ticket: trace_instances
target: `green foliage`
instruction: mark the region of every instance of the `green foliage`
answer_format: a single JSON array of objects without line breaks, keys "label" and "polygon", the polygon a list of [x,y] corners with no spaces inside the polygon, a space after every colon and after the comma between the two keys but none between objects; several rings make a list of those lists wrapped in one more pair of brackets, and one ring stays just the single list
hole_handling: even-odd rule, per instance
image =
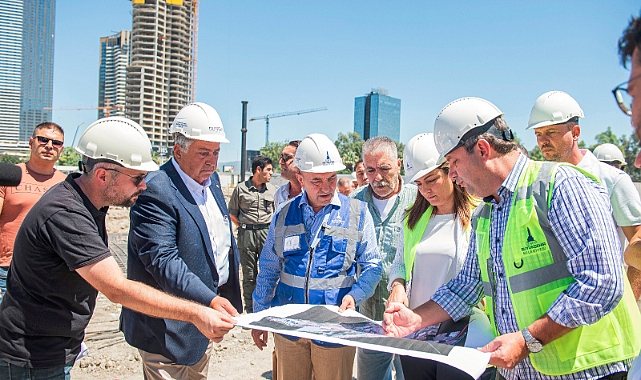
[{"label": "green foliage", "polygon": [[0,155],[0,162],[13,164],[17,164],[26,161],[26,159],[24,159],[19,156],[8,154],[4,154]]},{"label": "green foliage", "polygon": [[261,155],[268,157],[272,160],[272,164],[274,171],[279,170],[280,172],[279,158],[283,150],[287,145],[290,141],[284,141],[282,142],[269,142],[263,147],[259,151]]},{"label": "green foliage", "polygon": [[354,165],[362,156],[362,147],[364,142],[358,133],[354,132],[347,134],[339,133],[338,137],[335,143],[345,167],[347,168],[339,173],[352,173],[354,170]]},{"label": "green foliage", "polygon": [[535,161],[545,161],[545,159],[543,155],[538,146],[537,144],[533,149],[528,152],[529,154],[529,158]]},{"label": "green foliage", "polygon": [[64,166],[78,166],[78,163],[81,159],[81,155],[72,147],[65,147],[58,160],[57,165]]}]

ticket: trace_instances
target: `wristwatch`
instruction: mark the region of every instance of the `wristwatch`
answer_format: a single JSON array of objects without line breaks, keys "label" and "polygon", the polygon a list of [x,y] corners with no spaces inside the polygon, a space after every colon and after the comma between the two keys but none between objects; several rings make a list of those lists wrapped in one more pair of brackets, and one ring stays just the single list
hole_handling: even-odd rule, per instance
[{"label": "wristwatch", "polygon": [[540,341],[533,337],[527,328],[525,328],[521,331],[526,343],[527,348],[530,353],[536,353],[540,352],[543,348],[543,344]]}]

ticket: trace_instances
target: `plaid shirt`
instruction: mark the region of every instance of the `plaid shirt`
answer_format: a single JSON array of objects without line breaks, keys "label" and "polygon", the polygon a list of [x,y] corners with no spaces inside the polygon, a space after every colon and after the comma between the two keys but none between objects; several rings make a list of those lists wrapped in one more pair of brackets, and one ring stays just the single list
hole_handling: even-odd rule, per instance
[{"label": "plaid shirt", "polygon": [[[547,313],[552,320],[561,325],[573,328],[594,323],[615,308],[623,293],[622,263],[620,257],[620,245],[613,220],[607,191],[601,186],[594,183],[572,168],[560,167],[557,172],[548,216],[551,228],[568,258],[567,267],[575,279],[550,307]],[[520,331],[509,294],[502,258],[502,246],[513,196],[520,176],[526,168],[528,160],[521,155],[497,193],[501,201],[486,199],[492,206],[492,214],[490,225],[490,253],[494,263],[493,270],[497,281],[495,319],[500,335]],[[440,288],[432,297],[453,319],[457,320],[471,313],[471,307],[479,302],[484,295],[480,274],[475,235],[472,234],[467,257],[463,268],[454,279]],[[500,369],[501,374],[507,379],[591,380],[627,370],[631,361],[617,362],[562,376],[547,376],[534,369],[528,357],[512,370]]]}]

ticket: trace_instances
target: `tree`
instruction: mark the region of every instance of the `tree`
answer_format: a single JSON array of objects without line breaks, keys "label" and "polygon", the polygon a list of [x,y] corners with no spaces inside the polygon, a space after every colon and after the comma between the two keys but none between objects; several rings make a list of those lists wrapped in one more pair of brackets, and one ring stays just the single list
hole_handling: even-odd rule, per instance
[{"label": "tree", "polygon": [[362,147],[364,142],[358,133],[354,132],[347,134],[339,133],[337,140],[334,141],[343,162],[346,167],[347,168],[339,173],[352,173],[354,170],[354,165],[362,156]]},{"label": "tree", "polygon": [[639,151],[639,147],[638,140],[635,134],[633,133],[628,137],[624,135],[617,137],[612,131],[611,127],[608,126],[607,130],[596,135],[595,138],[597,144],[592,145],[589,149],[593,151],[598,145],[608,143],[616,145],[623,153],[626,163],[624,171],[630,175],[635,182],[641,181],[641,169],[635,167],[634,162]]},{"label": "tree", "polygon": [[78,166],[78,162],[81,161],[81,155],[72,147],[65,147],[58,160],[57,165],[64,166]]},{"label": "tree", "polygon": [[25,161],[27,161],[19,156],[18,156],[5,153],[1,155],[0,156],[0,162],[13,164],[17,164]]},{"label": "tree", "polygon": [[275,172],[278,169],[280,172],[279,158],[284,148],[288,145],[288,141],[281,142],[267,142],[265,146],[260,149],[260,154],[264,156],[269,157],[272,161],[272,165]]}]

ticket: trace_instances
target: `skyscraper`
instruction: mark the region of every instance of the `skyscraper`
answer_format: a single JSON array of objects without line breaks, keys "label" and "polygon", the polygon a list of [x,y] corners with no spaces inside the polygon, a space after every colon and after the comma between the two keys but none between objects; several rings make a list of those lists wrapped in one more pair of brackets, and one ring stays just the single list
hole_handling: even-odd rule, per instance
[{"label": "skyscraper", "polygon": [[[112,107],[108,113],[111,116],[125,116],[125,105],[127,70],[130,58],[131,31],[122,30],[121,32],[111,36],[103,37],[100,40],[100,61],[99,84],[99,107]],[[103,109],[99,109],[98,114],[98,119],[107,116],[107,112]]]},{"label": "skyscraper", "polygon": [[23,16],[21,94],[20,129],[20,139],[24,141],[29,139],[36,125],[46,121],[51,121],[51,110],[43,109],[52,107],[53,89],[54,45],[55,15],[55,0],[24,0]]},{"label": "skyscraper", "polygon": [[0,3],[0,46],[0,88],[0,140],[19,141],[20,112],[21,71],[23,12],[23,0],[5,0]]},{"label": "skyscraper", "polygon": [[379,88],[373,90],[365,96],[355,98],[354,117],[354,132],[358,133],[364,141],[375,136],[386,136],[397,142],[400,141],[400,120],[401,100],[388,96],[387,90]]},{"label": "skyscraper", "polygon": [[127,71],[126,116],[139,123],[146,130],[154,149],[165,155],[171,138],[167,133],[172,120],[181,108],[193,100],[192,90],[194,85],[196,56],[195,52],[197,33],[197,0],[133,0],[133,25],[131,39],[131,62]]},{"label": "skyscraper", "polygon": [[1,0],[0,5],[0,93],[0,139],[7,141],[25,141],[30,137],[34,127],[38,124],[51,119],[51,111],[43,108],[52,106],[54,37],[55,17],[55,0]]}]

